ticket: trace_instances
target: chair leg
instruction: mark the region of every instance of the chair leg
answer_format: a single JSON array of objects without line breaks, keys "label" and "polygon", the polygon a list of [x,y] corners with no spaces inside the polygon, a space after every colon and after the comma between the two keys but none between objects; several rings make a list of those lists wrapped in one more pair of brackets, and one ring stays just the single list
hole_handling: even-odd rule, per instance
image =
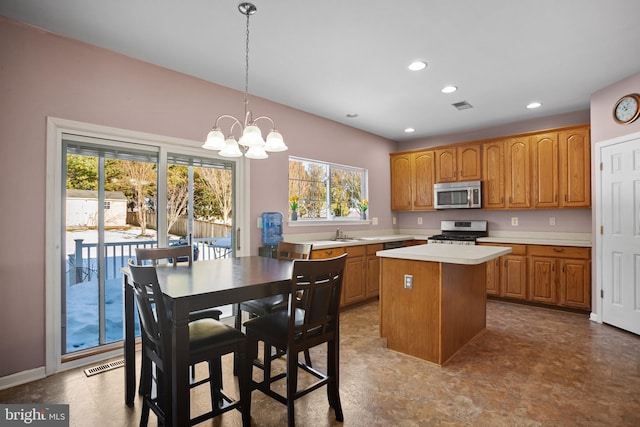
[{"label": "chair leg", "polygon": [[330,379],[327,385],[327,393],[329,404],[334,410],[337,422],[343,422],[344,418],[339,393],[339,357],[337,345],[334,340],[327,343],[327,374]]},{"label": "chair leg", "polygon": [[251,409],[251,387],[250,376],[253,364],[251,359],[248,358],[246,341],[245,343],[239,345],[237,351],[238,371],[239,369],[238,380],[240,396],[243,427],[250,427],[251,425],[250,413]]},{"label": "chair leg", "polygon": [[214,411],[222,406],[223,400],[221,393],[222,387],[222,371],[221,362],[220,358],[216,358],[209,361],[209,383],[211,396],[212,410]]},{"label": "chair leg", "polygon": [[312,364],[309,350],[307,349],[304,350],[305,363],[308,367],[312,367]]},{"label": "chair leg", "polygon": [[153,366],[152,362],[143,355],[141,362],[140,381],[139,385],[138,394],[143,395],[151,388],[152,376],[152,370]]},{"label": "chair leg", "polygon": [[294,351],[287,351],[286,385],[287,389],[286,396],[287,404],[288,426],[293,427],[295,426],[295,413],[294,408],[295,398],[295,394],[297,390],[298,356],[298,352]]}]

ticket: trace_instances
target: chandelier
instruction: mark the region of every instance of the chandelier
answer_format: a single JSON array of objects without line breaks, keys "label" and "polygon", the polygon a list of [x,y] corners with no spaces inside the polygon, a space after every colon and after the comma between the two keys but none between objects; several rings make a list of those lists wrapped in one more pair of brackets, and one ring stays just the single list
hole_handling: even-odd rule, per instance
[{"label": "chandelier", "polygon": [[[245,80],[244,103],[245,115],[243,121],[231,115],[220,115],[209,133],[202,148],[219,151],[219,156],[230,157],[239,157],[244,156],[251,159],[264,159],[268,157],[267,151],[272,152],[284,151],[288,148],[284,143],[282,136],[275,128],[273,120],[267,116],[260,116],[254,119],[249,107],[249,94],[248,90],[249,82],[249,19],[257,10],[255,4],[244,2],[238,5],[239,12],[246,16],[246,40],[245,63]],[[256,123],[263,120],[270,121],[271,129],[265,141],[262,136],[262,132]],[[231,122],[228,134],[225,136],[219,125],[223,120]],[[241,136],[239,140],[235,138],[234,133],[236,129]]]}]

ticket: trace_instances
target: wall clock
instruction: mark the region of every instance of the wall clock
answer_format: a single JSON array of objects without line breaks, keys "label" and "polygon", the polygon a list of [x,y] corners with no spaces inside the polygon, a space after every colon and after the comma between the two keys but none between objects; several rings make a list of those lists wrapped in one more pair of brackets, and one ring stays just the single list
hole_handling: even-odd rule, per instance
[{"label": "wall clock", "polygon": [[613,116],[615,121],[620,124],[628,124],[636,120],[640,115],[640,95],[636,94],[629,94],[620,98],[616,103],[613,110]]}]

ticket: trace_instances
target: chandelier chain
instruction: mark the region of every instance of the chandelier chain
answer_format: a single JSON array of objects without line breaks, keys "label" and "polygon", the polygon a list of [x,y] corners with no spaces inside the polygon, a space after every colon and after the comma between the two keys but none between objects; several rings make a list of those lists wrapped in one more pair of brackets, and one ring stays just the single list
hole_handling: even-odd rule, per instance
[{"label": "chandelier chain", "polygon": [[250,15],[248,12],[246,15],[246,33],[245,68],[245,93],[244,97],[245,109],[245,117],[248,111],[248,105],[249,101],[248,97],[249,89],[249,40],[250,36],[249,23]]}]

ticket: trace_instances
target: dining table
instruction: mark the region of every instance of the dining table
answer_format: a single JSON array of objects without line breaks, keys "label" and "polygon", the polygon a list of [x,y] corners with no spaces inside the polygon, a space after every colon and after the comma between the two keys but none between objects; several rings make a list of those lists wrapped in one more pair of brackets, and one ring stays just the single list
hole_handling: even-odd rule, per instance
[{"label": "dining table", "polygon": [[[167,307],[171,313],[171,356],[172,390],[171,407],[166,409],[166,424],[177,426],[189,425],[190,396],[188,363],[189,337],[189,313],[198,310],[226,305],[290,292],[292,267],[293,262],[258,256],[247,256],[198,261],[189,266],[185,265],[159,265],[156,270],[159,284],[164,295]],[[135,309],[133,285],[128,267],[123,267],[124,319],[125,404],[133,405],[136,386],[135,336]]]}]

